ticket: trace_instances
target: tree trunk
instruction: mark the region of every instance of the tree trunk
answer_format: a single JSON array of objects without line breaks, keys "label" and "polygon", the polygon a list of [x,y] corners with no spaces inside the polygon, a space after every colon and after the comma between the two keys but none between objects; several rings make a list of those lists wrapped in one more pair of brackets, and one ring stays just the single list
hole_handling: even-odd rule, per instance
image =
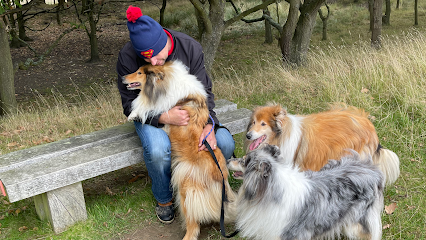
[{"label": "tree trunk", "polygon": [[[267,21],[266,20],[264,21],[265,27],[265,42],[263,43],[270,44],[273,42],[272,32],[272,29],[271,24]],[[267,6],[263,11],[263,14],[270,16],[270,13]],[[262,2],[265,2],[265,0],[262,0]]]},{"label": "tree trunk", "polygon": [[390,20],[391,8],[391,4],[390,0],[385,0],[386,5],[385,16],[384,14],[382,21],[383,19],[383,25],[390,25]]},{"label": "tree trunk", "polygon": [[377,49],[381,47],[381,39],[382,19],[382,1],[384,0],[374,0],[373,9],[374,16],[373,19],[373,29],[372,33],[371,42],[372,46],[376,48]]},{"label": "tree trunk", "polygon": [[56,20],[58,25],[62,25],[62,21],[60,15],[61,11],[65,8],[64,7],[65,0],[59,0],[58,3],[56,14]]},{"label": "tree trunk", "polygon": [[14,81],[14,74],[12,60],[8,40],[8,34],[5,29],[3,21],[0,21],[0,57],[0,75],[0,116],[17,112],[17,103],[15,94]]},{"label": "tree trunk", "polygon": [[168,0],[163,0],[162,2],[162,6],[160,10],[160,25],[163,26],[164,26],[164,15],[166,7],[167,1]]},{"label": "tree trunk", "polygon": [[[290,3],[290,11],[294,12],[289,14],[287,21],[283,29],[283,34],[286,34],[285,38],[288,38],[293,33],[289,32],[294,26],[294,21],[298,18],[297,24],[295,29],[294,34],[291,40],[287,39],[283,42],[286,44],[290,44],[289,46],[285,45],[280,45],[286,49],[281,49],[283,53],[283,59],[284,63],[294,64],[298,66],[305,62],[309,48],[312,33],[316,20],[317,13],[320,8],[325,2],[327,0],[305,0],[302,6],[300,6],[300,16],[293,16],[296,14],[295,10],[298,5],[296,0],[292,0]],[[288,22],[290,26],[286,26]],[[294,8],[291,5],[293,2]]]},{"label": "tree trunk", "polygon": [[23,45],[20,40],[19,42],[18,35],[18,34],[16,30],[16,21],[14,17],[14,15],[13,13],[8,15],[9,17],[9,22],[10,30],[11,40],[10,47],[13,48],[19,48],[23,46]]},{"label": "tree trunk", "polygon": [[375,0],[368,0],[368,6],[370,18],[370,29],[368,29],[372,32],[374,28],[374,6]]},{"label": "tree trunk", "polygon": [[204,53],[205,65],[207,72],[210,76],[212,66],[213,66],[215,55],[217,51],[223,32],[225,28],[224,19],[224,6],[225,2],[221,0],[215,1],[210,1],[209,12],[209,17],[211,29],[205,28],[204,32],[201,35],[200,42],[203,48]]},{"label": "tree trunk", "polygon": [[417,26],[418,24],[418,0],[415,0],[414,5],[415,18],[415,22],[414,25]]},{"label": "tree trunk", "polygon": [[324,15],[320,7],[319,11],[318,9],[319,15],[323,23],[322,40],[327,40],[327,27],[328,21],[330,14],[330,8],[326,2],[325,5],[327,9],[327,15]]},{"label": "tree trunk", "polygon": [[88,17],[90,29],[89,35],[91,50],[91,57],[89,61],[90,62],[99,62],[100,60],[98,44],[98,41],[96,33],[96,23],[94,17],[94,2],[93,0],[89,0],[88,3]]},{"label": "tree trunk", "polygon": [[279,42],[284,63],[288,64],[290,63],[291,47],[291,42],[293,38],[297,25],[297,23],[299,16],[300,1],[296,0],[290,0],[289,3],[290,3],[288,16],[286,22],[283,27],[283,31],[281,33],[280,37]]},{"label": "tree trunk", "polygon": [[396,5],[396,9],[399,9],[400,5],[400,0],[397,0]]},{"label": "tree trunk", "polygon": [[17,14],[17,18],[19,33],[19,38],[25,41],[31,41],[33,40],[26,35],[25,24],[24,16],[23,16],[22,12],[18,12]]}]

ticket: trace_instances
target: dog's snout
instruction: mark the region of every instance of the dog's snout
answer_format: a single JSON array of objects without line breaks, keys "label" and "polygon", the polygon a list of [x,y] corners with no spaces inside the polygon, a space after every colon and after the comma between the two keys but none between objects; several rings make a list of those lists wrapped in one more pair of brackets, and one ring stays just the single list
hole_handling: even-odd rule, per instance
[{"label": "dog's snout", "polygon": [[249,131],[246,135],[246,137],[249,141],[252,137],[252,135]]}]

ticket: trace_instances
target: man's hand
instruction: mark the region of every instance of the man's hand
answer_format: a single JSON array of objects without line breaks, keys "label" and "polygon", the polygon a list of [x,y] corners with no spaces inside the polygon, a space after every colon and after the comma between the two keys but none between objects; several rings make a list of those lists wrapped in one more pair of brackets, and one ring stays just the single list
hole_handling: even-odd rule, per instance
[{"label": "man's hand", "polygon": [[188,125],[190,117],[189,116],[188,112],[185,110],[181,110],[181,106],[175,106],[168,111],[162,114],[159,119],[159,123],[173,125],[184,126]]},{"label": "man's hand", "polygon": [[211,132],[207,138],[206,139],[206,140],[209,144],[211,146],[212,150],[215,150],[217,147],[217,141],[215,135],[214,128],[212,131],[213,124],[207,124],[204,128],[202,133],[199,139],[199,151],[206,150],[204,151],[209,151],[203,143],[203,140],[206,135],[212,130]]}]

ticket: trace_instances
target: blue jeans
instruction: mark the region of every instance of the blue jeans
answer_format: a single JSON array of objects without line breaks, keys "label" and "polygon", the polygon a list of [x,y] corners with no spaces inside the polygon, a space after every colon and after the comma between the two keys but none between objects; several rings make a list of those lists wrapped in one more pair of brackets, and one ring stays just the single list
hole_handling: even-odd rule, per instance
[{"label": "blue jeans", "polygon": [[[140,122],[134,121],[136,131],[141,141],[144,150],[143,153],[145,164],[152,182],[152,191],[155,198],[158,202],[162,204],[170,202],[172,200],[173,196],[172,188],[170,183],[171,177],[171,146],[170,141],[166,133],[163,129],[152,126],[148,124],[143,124]],[[225,158],[228,159],[232,157],[235,147],[234,139],[228,130],[224,128],[219,128],[216,133],[217,146],[220,148]]]}]

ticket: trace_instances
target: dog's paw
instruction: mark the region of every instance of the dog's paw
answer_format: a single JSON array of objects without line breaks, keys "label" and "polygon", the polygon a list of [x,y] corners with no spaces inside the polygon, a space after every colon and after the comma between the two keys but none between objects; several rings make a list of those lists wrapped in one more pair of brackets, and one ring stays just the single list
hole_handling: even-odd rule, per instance
[{"label": "dog's paw", "polygon": [[137,114],[133,113],[135,112],[130,112],[132,113],[128,116],[128,121],[132,121],[137,120],[138,117]]}]

